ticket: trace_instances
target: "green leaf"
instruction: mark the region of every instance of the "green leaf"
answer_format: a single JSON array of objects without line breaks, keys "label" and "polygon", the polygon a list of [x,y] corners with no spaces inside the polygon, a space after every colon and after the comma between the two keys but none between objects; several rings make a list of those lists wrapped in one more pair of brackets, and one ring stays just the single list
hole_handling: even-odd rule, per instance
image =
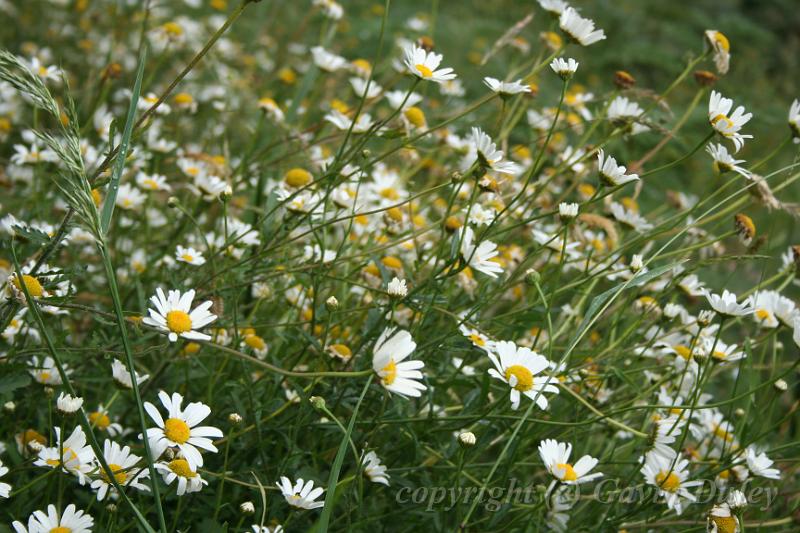
[{"label": "green leaf", "polygon": [[0,377],[0,394],[5,394],[26,386],[31,382],[30,376],[24,372],[19,372]]},{"label": "green leaf", "polygon": [[103,205],[101,220],[101,230],[103,234],[107,233],[113,213],[121,177],[123,171],[132,133],[138,101],[140,93],[146,55],[146,47],[142,47],[138,68],[122,138],[114,164],[110,181],[108,187],[107,197]]}]

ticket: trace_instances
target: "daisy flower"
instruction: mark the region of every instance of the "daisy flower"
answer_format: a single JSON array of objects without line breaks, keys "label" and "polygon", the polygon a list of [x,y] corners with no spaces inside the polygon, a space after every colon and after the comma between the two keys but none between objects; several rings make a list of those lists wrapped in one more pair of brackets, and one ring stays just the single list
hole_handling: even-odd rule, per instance
[{"label": "daisy flower", "polygon": [[597,154],[599,176],[602,184],[611,187],[622,185],[640,179],[636,173],[626,174],[626,167],[619,165],[614,157],[610,156],[606,157],[604,152],[601,148]]},{"label": "daisy flower", "polygon": [[688,459],[677,459],[673,450],[671,456],[655,453],[646,454],[645,462],[640,471],[645,478],[647,483],[657,488],[660,496],[664,497],[669,508],[674,510],[678,514],[682,514],[682,499],[692,501],[696,500],[695,496],[689,492],[689,488],[703,484],[701,480],[687,481],[689,474],[687,469]]},{"label": "daisy flower", "polygon": [[78,477],[80,483],[83,484],[86,480],[86,475],[95,468],[94,464],[95,456],[93,450],[86,443],[86,435],[81,427],[77,426],[66,440],[61,443],[61,431],[59,427],[54,428],[56,436],[56,446],[42,448],[38,454],[38,459],[33,463],[37,466],[53,468],[59,468]]},{"label": "daisy flower", "polygon": [[155,464],[155,469],[162,473],[162,478],[168,486],[177,480],[177,489],[176,494],[179,496],[195,492],[199,492],[203,486],[209,484],[199,474],[191,468],[188,462],[185,458],[178,457],[168,462],[160,462]]},{"label": "daisy flower", "polygon": [[792,104],[789,111],[788,117],[788,121],[795,143],[800,142],[800,100],[795,99]]},{"label": "daisy flower", "polygon": [[133,210],[138,208],[143,204],[147,197],[144,193],[127,183],[124,183],[119,186],[115,203],[116,206],[122,209],[129,210]]},{"label": "daisy flower", "polygon": [[707,517],[707,531],[710,533],[738,533],[740,529],[739,519],[732,514],[729,504],[724,502],[720,505],[716,505],[712,508]]},{"label": "daisy flower", "polygon": [[150,300],[156,309],[148,308],[150,316],[143,318],[142,322],[147,325],[153,326],[167,332],[170,341],[175,342],[179,336],[191,340],[210,340],[210,336],[197,331],[213,321],[218,317],[208,311],[212,305],[212,301],[206,301],[190,312],[191,305],[195,294],[193,289],[183,294],[178,290],[170,290],[166,297],[160,286]]},{"label": "daisy flower", "polygon": [[504,152],[496,149],[496,144],[492,141],[491,137],[477,127],[473,127],[471,131],[470,145],[469,152],[462,165],[468,168],[477,160],[484,168],[507,174],[516,175],[520,170],[519,165],[511,161],[504,160]]},{"label": "daisy flower", "polygon": [[348,61],[342,57],[327,51],[322,46],[316,46],[310,49],[315,65],[322,70],[333,72],[344,68],[348,65]]},{"label": "daisy flower", "polygon": [[416,344],[408,331],[388,328],[382,332],[376,343],[373,353],[373,369],[380,379],[383,386],[389,391],[405,397],[421,397],[421,391],[426,390],[426,386],[421,382],[423,375],[420,369],[424,367],[424,362],[416,360],[402,362],[416,349]]},{"label": "daisy flower", "polygon": [[[140,482],[149,476],[147,468],[134,468],[142,458],[131,453],[128,446],[121,447],[116,441],[105,440],[103,450],[103,456],[118,484],[126,488],[131,487],[143,491],[149,491],[149,487]],[[100,468],[99,472],[100,477],[91,482],[91,486],[97,493],[97,500],[102,501],[110,491],[114,497],[116,490],[104,469]]]},{"label": "daisy flower", "polygon": [[585,483],[602,476],[602,473],[587,474],[598,464],[599,460],[588,455],[584,455],[573,465],[569,463],[569,459],[573,446],[569,443],[562,443],[552,439],[548,439],[541,442],[538,448],[541,459],[550,473],[559,481],[566,484],[580,484]]},{"label": "daisy flower", "polygon": [[197,426],[211,414],[211,409],[205,404],[198,402],[189,403],[185,409],[180,408],[184,398],[178,393],[173,393],[171,397],[164,391],[160,391],[158,395],[161,402],[168,412],[168,417],[165,421],[156,407],[151,402],[144,402],[143,406],[158,427],[147,429],[147,436],[153,458],[159,457],[167,448],[174,447],[178,448],[182,453],[192,471],[203,465],[203,458],[198,448],[216,453],[217,449],[212,443],[211,438],[219,438],[224,435],[220,429],[209,426]]},{"label": "daisy flower", "polygon": [[340,130],[347,130],[351,128],[354,133],[363,133],[369,130],[373,123],[371,115],[367,113],[360,114],[355,122],[346,115],[335,109],[325,115],[324,119],[332,124]]},{"label": "daisy flower", "polygon": [[730,171],[733,171],[748,179],[752,179],[751,172],[738,165],[745,162],[745,160],[737,160],[731,155],[723,145],[719,144],[708,144],[705,149],[714,160],[714,166],[720,174]]},{"label": "daisy flower", "polygon": [[714,294],[705,289],[704,295],[713,309],[719,314],[732,317],[749,315],[753,313],[753,309],[747,300],[741,304],[737,303],[737,298],[735,294],[725,289],[722,295]]},{"label": "daisy flower", "polygon": [[438,69],[443,56],[432,52],[428,52],[423,48],[412,45],[404,49],[404,63],[411,73],[421,79],[442,83],[457,77],[452,68]]},{"label": "daisy flower", "polygon": [[609,105],[607,112],[608,119],[613,122],[626,122],[637,119],[639,117],[644,113],[644,109],[639,106],[638,103],[634,102],[623,96],[617,96]]},{"label": "daisy flower", "polygon": [[577,70],[579,63],[572,58],[555,58],[550,64],[551,69],[565,81],[571,78]]},{"label": "daisy flower", "polygon": [[603,30],[595,30],[595,23],[591,20],[587,18],[581,17],[575,9],[571,7],[567,7],[560,15],[559,20],[559,26],[569,37],[578,43],[583,46],[588,46],[606,38]]},{"label": "daisy flower", "polygon": [[147,174],[143,172],[137,173],[136,179],[137,185],[141,188],[148,191],[169,191],[172,189],[166,180],[166,176],[157,174]]},{"label": "daisy flower", "polygon": [[748,303],[754,308],[753,319],[764,328],[775,328],[782,324],[788,327],[792,327],[795,319],[800,315],[794,301],[782,295],[778,291],[767,290],[763,291],[758,291],[748,298]]},{"label": "daisy flower", "polygon": [[387,291],[391,297],[392,296],[400,298],[404,298],[408,293],[408,288],[405,280],[400,278],[394,277],[389,283],[387,287]]},{"label": "daisy flower", "polygon": [[531,89],[529,85],[525,84],[520,80],[509,82],[502,81],[491,77],[485,77],[483,81],[485,85],[486,85],[494,92],[504,96],[509,96],[524,93],[530,93]]},{"label": "daisy flower", "polygon": [[736,153],[743,147],[745,140],[753,138],[752,135],[743,135],[739,133],[740,128],[752,118],[752,113],[745,113],[744,106],[738,106],[733,113],[729,115],[733,106],[733,99],[726,98],[716,91],[712,91],[710,97],[708,111],[708,118],[710,123],[714,130],[724,137],[730,139],[734,144]]},{"label": "daisy flower", "polygon": [[772,467],[773,461],[763,452],[759,452],[753,447],[751,446],[746,449],[746,462],[749,470],[751,471],[753,475],[763,477],[769,479],[780,479],[781,475],[780,470]]},{"label": "daisy flower", "polygon": [[[34,380],[43,385],[61,385],[63,381],[53,358],[49,356],[45,356],[40,364],[38,356],[32,356],[28,364],[30,373]],[[62,364],[65,374],[69,375],[73,372],[66,364]]]},{"label": "daisy flower", "polygon": [[459,328],[460,333],[470,341],[475,346],[487,352],[492,350],[494,346],[494,341],[487,336],[476,329],[470,328],[462,324]]},{"label": "daisy flower", "polygon": [[[131,375],[126,365],[117,359],[114,359],[111,365],[113,379],[119,384],[124,387],[130,389],[133,387],[132,382]],[[140,375],[134,371],[136,377],[137,385],[146,380],[150,376],[147,374]]]},{"label": "daisy flower", "polygon": [[730,43],[726,36],[717,30],[707,30],[704,34],[706,40],[711,47],[714,53],[714,59],[716,68],[719,74],[723,75],[727,73],[729,69],[730,55]]},{"label": "daisy flower", "polygon": [[185,247],[178,245],[176,249],[175,256],[177,261],[186,263],[191,265],[198,266],[203,265],[206,261],[201,252],[197,251],[192,247]]},{"label": "daisy flower", "polygon": [[387,469],[385,465],[381,464],[381,460],[373,450],[364,455],[362,462],[364,466],[364,472],[372,482],[382,484],[389,486],[389,476],[386,472]]},{"label": "daisy flower", "polygon": [[314,482],[311,480],[305,481],[301,478],[297,479],[293,486],[291,482],[287,477],[281,476],[280,482],[275,482],[280,490],[286,501],[291,506],[303,509],[316,509],[324,506],[324,501],[314,501],[323,494],[324,489],[320,487],[314,488]]},{"label": "daisy flower", "polygon": [[510,396],[513,411],[519,408],[521,393],[534,401],[543,410],[547,408],[548,402],[544,393],[559,393],[558,388],[554,385],[555,379],[549,376],[536,376],[550,366],[549,361],[543,356],[526,347],[519,347],[512,341],[499,341],[495,343],[494,350],[487,353],[495,368],[487,370],[491,376],[506,383],[511,387]]},{"label": "daisy flower", "polygon": [[474,238],[474,231],[468,226],[461,229],[460,235],[461,241],[460,251],[463,258],[468,263],[469,267],[496,279],[498,273],[503,273],[503,268],[498,262],[491,260],[498,255],[497,245],[491,241],[485,240],[476,246],[473,242]]},{"label": "daisy flower", "polygon": [[55,505],[49,504],[46,512],[38,510],[31,514],[28,520],[27,527],[19,521],[15,521],[12,525],[16,533],[90,533],[94,524],[93,518],[82,510],[78,510],[74,504],[67,505],[60,517]]}]

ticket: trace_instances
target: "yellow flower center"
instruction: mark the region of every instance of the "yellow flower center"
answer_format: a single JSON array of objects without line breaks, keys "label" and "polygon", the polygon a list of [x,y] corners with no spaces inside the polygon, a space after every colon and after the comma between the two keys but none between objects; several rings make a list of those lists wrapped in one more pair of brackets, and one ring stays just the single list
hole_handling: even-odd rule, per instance
[{"label": "yellow flower center", "polygon": [[255,350],[262,350],[266,348],[266,344],[264,340],[260,336],[253,334],[249,334],[251,335],[246,335],[244,340],[247,345]]},{"label": "yellow flower center", "polygon": [[111,423],[109,418],[106,413],[98,412],[93,412],[88,415],[89,420],[94,426],[103,431],[107,429]]},{"label": "yellow flower center", "polygon": [[185,261],[185,262],[192,263],[194,260],[195,259],[193,255],[186,253],[181,256],[181,259]]},{"label": "yellow flower center", "polygon": [[564,472],[563,473],[560,478],[564,481],[573,481],[577,480],[577,475],[573,468],[572,464],[566,463],[560,463],[555,466],[559,469]]},{"label": "yellow flower center", "polygon": [[420,108],[415,106],[412,106],[407,109],[404,112],[405,117],[411,124],[419,128],[424,127],[426,121],[424,112]]},{"label": "yellow flower center", "polygon": [[[31,297],[37,298],[43,296],[44,290],[41,284],[35,277],[23,273],[22,277],[22,281]],[[18,277],[15,275],[13,282],[14,285],[18,290],[22,290],[21,284]]]},{"label": "yellow flower center", "polygon": [[677,345],[672,348],[679,356],[688,361],[691,357],[691,349],[684,345]]},{"label": "yellow flower center", "polygon": [[481,347],[485,346],[485,341],[480,335],[476,333],[473,333],[469,335],[469,337],[470,341],[474,344]]},{"label": "yellow flower center", "polygon": [[170,418],[165,421],[164,432],[165,436],[172,441],[182,445],[190,439],[190,427],[182,420],[174,418]]},{"label": "yellow flower center", "polygon": [[171,470],[176,474],[181,477],[188,478],[193,478],[197,476],[197,473],[192,471],[187,461],[183,459],[178,458],[171,461],[168,465]]},{"label": "yellow flower center", "polygon": [[711,521],[716,525],[716,529],[718,533],[734,533],[738,530],[736,518],[733,516],[722,517],[720,516],[712,516]]},{"label": "yellow flower center", "polygon": [[765,321],[770,319],[772,315],[768,310],[764,309],[757,309],[755,312],[757,319],[761,321]]},{"label": "yellow flower center", "polygon": [[516,390],[524,392],[530,390],[533,386],[533,376],[530,370],[521,365],[513,365],[506,369],[505,375],[506,380],[510,381],[512,376],[516,378],[516,385],[513,386]]},{"label": "yellow flower center", "polygon": [[[719,114],[714,117],[710,121],[712,126],[713,126],[724,135],[728,135],[727,129],[728,130],[734,127],[733,123],[725,114]],[[718,123],[722,123],[722,124],[718,126]]]},{"label": "yellow flower center", "polygon": [[[109,468],[113,473],[117,483],[121,484],[125,483],[127,478],[127,474],[122,466],[112,463],[108,463]],[[101,468],[101,477],[108,483],[110,483],[110,480],[105,470]]]},{"label": "yellow flower center", "polygon": [[388,268],[398,270],[402,268],[402,263],[400,259],[394,256],[386,256],[381,259],[381,262]]},{"label": "yellow flower center", "polygon": [[49,529],[49,533],[71,533],[72,529],[68,527],[64,526],[59,526]]},{"label": "yellow flower center", "polygon": [[41,381],[45,382],[49,381],[50,377],[51,377],[51,373],[47,371],[41,371],[39,375],[40,375],[40,377]]},{"label": "yellow flower center", "polygon": [[732,441],[734,437],[725,429],[719,425],[716,425],[713,430],[714,435],[723,440],[728,442]]},{"label": "yellow flower center", "polygon": [[145,178],[147,179],[143,180],[143,184],[148,188],[152,190],[156,190],[160,187],[159,186],[157,182],[151,178]]},{"label": "yellow flower center", "polygon": [[301,187],[306,185],[312,181],[312,176],[309,172],[304,169],[300,168],[293,168],[288,171],[285,176],[285,180],[286,184],[292,187]]},{"label": "yellow flower center", "polygon": [[720,32],[716,32],[714,35],[714,41],[720,48],[726,52],[729,52],[730,48],[729,41],[725,35]]},{"label": "yellow flower center", "polygon": [[174,310],[167,313],[166,320],[168,329],[175,333],[184,333],[192,330],[192,322],[190,317],[186,312],[178,310]]},{"label": "yellow flower center", "polygon": [[183,105],[190,105],[193,101],[193,97],[188,93],[182,92],[175,95],[174,100],[176,104]]},{"label": "yellow flower center", "polygon": [[428,67],[423,64],[416,64],[415,67],[420,74],[421,74],[423,78],[428,78],[432,76],[433,72]]},{"label": "yellow flower center", "polygon": [[391,187],[387,187],[379,191],[379,194],[384,198],[392,200],[396,200],[400,198],[400,196],[398,192],[395,188]]},{"label": "yellow flower center", "polygon": [[661,470],[656,476],[656,482],[659,487],[666,491],[674,493],[680,488],[681,481],[678,475],[673,471],[669,471]]},{"label": "yellow flower center", "polygon": [[342,359],[348,359],[352,356],[352,352],[349,347],[343,344],[334,344],[329,347],[332,353],[336,356]]},{"label": "yellow flower center", "polygon": [[382,378],[382,383],[385,385],[391,385],[395,380],[397,376],[397,371],[396,364],[392,358],[389,362],[381,371],[385,374]]}]

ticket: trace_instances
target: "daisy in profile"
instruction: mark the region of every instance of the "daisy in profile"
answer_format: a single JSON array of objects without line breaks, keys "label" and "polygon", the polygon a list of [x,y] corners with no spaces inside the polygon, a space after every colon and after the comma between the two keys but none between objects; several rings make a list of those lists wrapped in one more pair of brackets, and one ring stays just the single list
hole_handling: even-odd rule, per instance
[{"label": "daisy in profile", "polygon": [[746,301],[741,304],[737,303],[737,298],[735,294],[725,289],[721,295],[714,294],[707,290],[705,291],[704,295],[714,311],[721,315],[735,317],[748,315],[753,313],[753,309],[750,303]]},{"label": "daisy in profile", "polygon": [[199,492],[203,486],[209,484],[199,474],[191,468],[187,460],[181,457],[177,457],[169,462],[159,462],[154,465],[157,471],[161,473],[165,484],[170,485],[177,480],[177,489],[176,494],[179,496],[195,492]]},{"label": "daisy in profile", "polygon": [[538,0],[540,7],[546,11],[554,15],[559,16],[567,9],[569,8],[569,4],[564,0]]},{"label": "daisy in profile", "polygon": [[201,252],[198,251],[192,247],[183,247],[181,244],[176,247],[175,257],[177,261],[196,266],[204,265],[206,261]]},{"label": "daisy in profile", "polygon": [[61,428],[55,427],[56,441],[55,446],[42,448],[38,454],[38,459],[33,463],[37,466],[53,468],[59,468],[78,477],[80,483],[84,484],[87,478],[87,474],[95,468],[94,464],[95,456],[93,451],[87,443],[86,435],[80,426],[76,426],[68,438],[61,443]]},{"label": "daisy in profile", "polygon": [[480,165],[485,169],[512,175],[516,175],[520,170],[519,165],[511,161],[504,160],[504,151],[497,150],[496,145],[492,140],[490,136],[477,127],[473,127],[471,132],[469,152],[462,163],[462,167],[468,168],[477,160]]},{"label": "daisy in profile", "polygon": [[609,105],[607,112],[607,116],[609,120],[616,123],[625,122],[629,122],[637,119],[644,113],[644,109],[639,106],[636,102],[630,100],[626,97],[622,96],[617,96]]},{"label": "daisy in profile", "polygon": [[710,143],[705,149],[714,160],[714,168],[721,174],[731,171],[735,172],[748,179],[752,179],[751,173],[739,165],[746,160],[738,160],[733,157],[723,145]]},{"label": "daisy in profile", "polygon": [[503,273],[503,267],[497,262],[492,260],[499,254],[496,243],[486,240],[477,245],[474,242],[474,231],[468,226],[462,228],[460,235],[461,239],[460,251],[464,260],[468,263],[469,267],[496,279],[498,273]]},{"label": "daisy in profile", "polygon": [[373,482],[382,484],[389,486],[389,476],[386,472],[386,466],[382,464],[380,459],[374,451],[370,451],[364,455],[362,460],[365,475]]},{"label": "daisy in profile", "polygon": [[285,476],[281,476],[280,482],[275,482],[280,490],[286,501],[291,506],[303,509],[316,509],[324,506],[324,501],[314,501],[323,494],[324,489],[320,487],[314,488],[314,482],[311,480],[305,481],[299,477],[294,484]]},{"label": "daisy in profile", "polygon": [[345,58],[329,52],[320,46],[316,46],[310,49],[315,64],[319,69],[329,72],[334,72],[347,67],[349,63]]},{"label": "daisy in profile", "polygon": [[367,131],[372,127],[373,123],[371,116],[367,113],[363,113],[359,115],[355,122],[346,115],[339,111],[334,109],[325,115],[324,119],[332,124],[339,130],[348,130],[352,127],[352,131],[355,133],[363,133]]},{"label": "daisy in profile", "polygon": [[424,363],[418,360],[404,361],[416,348],[416,344],[408,331],[388,328],[382,332],[376,343],[373,353],[373,369],[380,379],[382,385],[389,391],[405,397],[420,397],[422,391],[426,390],[426,386],[421,382],[423,375],[420,369],[424,368]]},{"label": "daisy in profile", "polygon": [[577,70],[579,63],[572,58],[555,58],[550,64],[551,69],[565,81],[571,78]]},{"label": "daisy in profile", "polygon": [[195,293],[193,289],[181,294],[180,290],[170,290],[166,297],[160,286],[150,300],[156,309],[148,308],[149,316],[141,320],[144,324],[156,327],[167,332],[170,341],[175,342],[179,336],[191,340],[210,340],[210,336],[196,331],[214,321],[218,317],[208,311],[212,305],[212,301],[206,301],[190,312]]},{"label": "daisy in profile", "polygon": [[550,367],[549,361],[543,356],[526,347],[518,347],[513,341],[497,341],[492,352],[487,353],[495,368],[488,369],[489,374],[493,377],[506,383],[511,387],[510,396],[513,411],[519,408],[521,395],[525,395],[536,403],[543,410],[547,408],[548,402],[544,393],[558,393],[554,378],[539,374]]},{"label": "daisy in profile", "polygon": [[794,142],[796,143],[800,142],[800,100],[795,99],[792,104],[789,111],[788,118],[788,123],[791,130]]},{"label": "daisy in profile", "polygon": [[[143,491],[149,491],[149,487],[140,482],[150,476],[147,468],[135,468],[142,458],[131,453],[129,446],[122,447],[115,441],[105,440],[103,450],[103,456],[118,484],[126,488],[130,487]],[[115,498],[116,490],[104,468],[99,468],[99,478],[95,479],[90,485],[97,493],[97,500],[102,501],[110,491]]]},{"label": "daisy in profile", "polygon": [[603,30],[595,30],[595,23],[591,20],[587,18],[581,17],[575,9],[571,7],[567,7],[560,15],[559,20],[559,25],[562,31],[568,35],[573,40],[583,46],[588,46],[606,38]]},{"label": "daisy in profile", "polygon": [[597,478],[602,477],[602,473],[588,473],[598,464],[599,460],[588,455],[584,455],[573,465],[569,463],[569,459],[572,449],[572,445],[568,443],[562,443],[552,439],[548,439],[541,442],[538,448],[541,459],[550,473],[559,481],[565,484],[580,484],[585,483]]},{"label": "daisy in profile", "polygon": [[15,521],[12,525],[16,533],[90,533],[94,524],[93,518],[82,510],[78,510],[74,504],[68,505],[60,516],[55,505],[49,504],[46,512],[39,510],[35,511],[30,516],[27,523],[27,527],[19,521]]},{"label": "daisy in profile", "polygon": [[501,95],[502,96],[510,96],[522,93],[530,93],[531,89],[529,85],[525,84],[520,80],[509,82],[502,81],[491,77],[485,77],[483,81],[485,85],[489,87],[492,91]]},{"label": "daisy in profile", "polygon": [[171,191],[171,186],[167,183],[166,176],[157,174],[147,174],[143,172],[139,172],[136,177],[136,182],[138,186],[144,190],[153,192],[158,191]]},{"label": "daisy in profile", "polygon": [[746,450],[746,459],[747,467],[753,475],[763,477],[769,479],[780,479],[782,473],[776,468],[772,467],[774,461],[769,458],[765,452],[760,452],[752,446],[749,446]]},{"label": "daisy in profile", "polygon": [[636,173],[626,174],[626,167],[619,165],[614,157],[610,156],[606,157],[604,152],[601,148],[597,154],[599,176],[602,184],[611,187],[622,185],[640,179]]},{"label": "daisy in profile", "polygon": [[747,123],[752,117],[752,113],[745,113],[745,107],[739,106],[729,115],[733,106],[733,99],[726,98],[716,91],[712,91],[710,97],[708,111],[709,122],[716,132],[732,141],[737,152],[742,148],[746,139],[753,139],[752,135],[743,135],[739,133],[741,127]]},{"label": "daisy in profile", "polygon": [[412,74],[421,79],[441,83],[455,79],[456,75],[451,68],[438,69],[443,56],[432,52],[428,52],[423,48],[412,45],[404,49],[404,62],[406,66]]},{"label": "daisy in profile", "polygon": [[189,403],[184,410],[181,406],[184,398],[178,393],[173,393],[171,397],[165,391],[160,391],[158,395],[168,414],[168,418],[164,420],[156,407],[151,402],[144,402],[143,406],[158,427],[147,429],[147,436],[153,457],[158,458],[168,448],[178,448],[181,452],[193,471],[203,464],[203,458],[198,448],[215,453],[217,449],[213,444],[211,438],[220,438],[224,435],[221,430],[215,427],[198,425],[211,414],[211,409],[205,404],[198,402]]},{"label": "daisy in profile", "polygon": [[717,30],[707,30],[704,34],[705,40],[711,47],[714,53],[714,59],[716,68],[719,74],[723,75],[727,73],[729,69],[730,55],[730,43],[726,36]]},{"label": "daisy in profile", "polygon": [[687,467],[688,459],[678,459],[675,453],[672,449],[670,456],[659,453],[651,453],[646,455],[645,462],[640,471],[645,478],[646,482],[658,489],[659,496],[664,497],[669,508],[674,510],[679,516],[683,511],[682,500],[695,501],[695,496],[687,489],[704,483],[699,480],[687,481],[689,474]]},{"label": "daisy in profile", "polygon": [[[131,389],[133,385],[130,372],[128,370],[126,365],[117,359],[114,359],[111,366],[113,379],[120,385],[125,388]],[[146,374],[141,375],[138,373],[134,372],[136,377],[137,385],[140,384],[150,376]]]}]

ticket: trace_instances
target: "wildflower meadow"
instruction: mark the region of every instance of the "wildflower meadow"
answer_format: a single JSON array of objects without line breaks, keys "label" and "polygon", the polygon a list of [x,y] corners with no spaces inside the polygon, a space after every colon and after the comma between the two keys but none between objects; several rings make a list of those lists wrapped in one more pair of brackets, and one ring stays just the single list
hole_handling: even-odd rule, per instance
[{"label": "wildflower meadow", "polygon": [[793,1],[525,0],[0,0],[0,481],[0,533],[160,532],[701,531],[800,531],[800,282],[800,89],[797,85],[800,16]]}]

